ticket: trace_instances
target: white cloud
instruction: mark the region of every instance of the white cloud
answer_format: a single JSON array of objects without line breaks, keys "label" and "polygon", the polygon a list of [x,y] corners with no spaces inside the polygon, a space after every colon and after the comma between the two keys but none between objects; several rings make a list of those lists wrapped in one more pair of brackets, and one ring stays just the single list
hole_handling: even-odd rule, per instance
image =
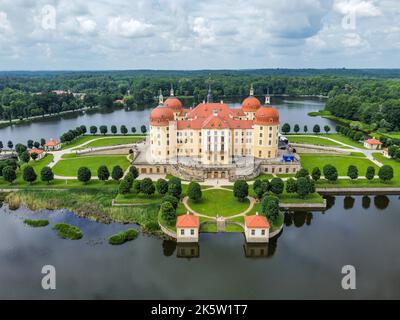
[{"label": "white cloud", "polygon": [[382,15],[382,13],[378,7],[373,3],[377,1],[365,0],[336,0],[334,4],[334,10],[344,15],[354,13],[359,17],[374,17]]},{"label": "white cloud", "polygon": [[0,32],[10,32],[12,29],[10,23],[8,19],[7,14],[6,12],[0,11]]},{"label": "white cloud", "polygon": [[128,19],[120,17],[114,17],[109,19],[108,27],[108,31],[110,34],[129,38],[148,37],[152,35],[152,25],[132,18]]},{"label": "white cloud", "polygon": [[97,24],[94,20],[83,18],[85,17],[78,17],[77,19],[79,23],[80,28],[80,32],[84,34],[92,34],[96,32],[97,30]]}]

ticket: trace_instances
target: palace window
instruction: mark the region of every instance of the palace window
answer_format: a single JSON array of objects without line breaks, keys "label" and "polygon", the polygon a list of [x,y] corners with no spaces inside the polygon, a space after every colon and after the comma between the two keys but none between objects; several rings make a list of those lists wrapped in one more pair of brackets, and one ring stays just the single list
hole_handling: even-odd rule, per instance
[{"label": "palace window", "polygon": [[251,231],[251,235],[254,236],[255,234],[255,230],[253,228]]},{"label": "palace window", "polygon": [[265,233],[265,229],[262,229],[261,232],[261,233],[264,237]]},{"label": "palace window", "polygon": [[259,140],[259,145],[262,145],[262,140]]},{"label": "palace window", "polygon": [[190,230],[192,237],[194,234],[194,229],[192,229]]},{"label": "palace window", "polygon": [[269,145],[273,144],[272,143],[271,139],[270,141],[269,139]]},{"label": "palace window", "polygon": [[182,236],[183,234],[184,236],[184,229],[179,230],[182,232],[180,232]]},{"label": "palace window", "polygon": [[259,157],[262,157],[262,151],[259,151]]}]

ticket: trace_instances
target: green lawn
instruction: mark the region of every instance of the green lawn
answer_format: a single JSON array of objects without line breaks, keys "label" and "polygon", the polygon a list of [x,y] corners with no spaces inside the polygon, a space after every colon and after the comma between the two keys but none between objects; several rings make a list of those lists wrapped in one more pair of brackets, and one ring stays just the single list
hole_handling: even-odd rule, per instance
[{"label": "green lawn", "polygon": [[343,146],[341,144],[316,136],[304,136],[288,135],[285,137],[287,137],[290,143],[310,144],[315,145],[326,146],[339,147]]},{"label": "green lawn", "polygon": [[159,204],[161,201],[162,197],[157,193],[156,193],[151,196],[149,196],[142,194],[130,194],[124,195],[118,194],[115,199],[117,204]]},{"label": "green lawn", "polygon": [[138,135],[128,135],[124,136],[118,135],[109,135],[111,134],[103,135],[98,135],[100,134],[95,135],[91,135],[87,134],[89,135],[84,135],[77,138],[71,142],[69,143],[65,143],[62,145],[62,149],[66,149],[73,148],[79,145],[89,141],[92,140],[107,137],[116,137],[116,139],[121,138],[135,137],[139,138],[142,136]]},{"label": "green lawn", "polygon": [[368,166],[373,166],[377,171],[378,167],[376,165],[366,158],[351,156],[323,154],[301,154],[301,163],[302,167],[306,169],[311,173],[315,167],[319,167],[321,171],[325,165],[330,164],[336,167],[340,176],[347,176],[347,170],[349,165],[353,165],[357,166],[360,176],[365,174],[366,170]]},{"label": "green lawn", "polygon": [[141,141],[145,138],[141,136],[118,136],[116,137],[102,138],[100,137],[96,140],[91,142],[81,148],[92,148],[110,146],[129,144]]},{"label": "green lawn", "polygon": [[80,157],[62,160],[61,160],[53,167],[53,171],[55,175],[67,176],[76,177],[79,168],[83,166],[87,167],[92,171],[92,176],[97,176],[97,172],[98,168],[102,165],[106,165],[111,172],[113,167],[117,165],[121,166],[122,169],[125,170],[129,167],[129,162],[125,156],[92,156],[88,157]]},{"label": "green lawn", "polygon": [[335,133],[331,133],[327,134],[320,134],[321,136],[328,137],[341,142],[349,145],[355,147],[362,149],[367,149],[362,145],[364,144],[355,141],[343,135]]},{"label": "green lawn", "polygon": [[240,202],[233,196],[233,192],[225,190],[212,189],[212,190],[203,191],[202,200],[196,203],[190,200],[188,202],[189,206],[195,211],[202,214],[210,216],[214,216],[218,215],[227,217],[233,215],[240,213],[248,208],[249,204],[248,198],[244,202]]}]

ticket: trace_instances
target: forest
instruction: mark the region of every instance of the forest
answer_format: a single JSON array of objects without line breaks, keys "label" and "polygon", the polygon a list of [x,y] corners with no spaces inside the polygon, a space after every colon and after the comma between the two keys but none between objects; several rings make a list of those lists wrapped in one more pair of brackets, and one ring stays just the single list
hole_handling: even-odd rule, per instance
[{"label": "forest", "polygon": [[[268,92],[274,95],[316,95],[328,97],[326,108],[335,116],[364,122],[381,131],[400,130],[400,70],[394,69],[262,69],[258,70],[227,70],[169,71],[142,70],[130,71],[87,71],[71,72],[67,71],[11,72],[0,72],[0,121],[38,116],[85,108],[112,108],[119,104],[115,100],[124,99],[125,107],[139,110],[152,107],[156,104],[159,88],[166,97],[172,84],[178,97],[193,99],[193,103],[201,102],[206,97],[208,79],[211,79],[213,94],[216,100],[230,98],[248,96],[250,83],[254,86],[255,94],[261,96]],[[52,92],[56,90],[66,91],[63,94]]]}]

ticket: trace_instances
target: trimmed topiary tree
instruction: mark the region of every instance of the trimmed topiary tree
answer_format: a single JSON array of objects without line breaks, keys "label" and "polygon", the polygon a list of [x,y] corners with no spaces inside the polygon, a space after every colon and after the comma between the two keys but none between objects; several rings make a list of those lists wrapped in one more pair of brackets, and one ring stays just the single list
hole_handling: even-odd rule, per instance
[{"label": "trimmed topiary tree", "polygon": [[43,182],[47,182],[49,184],[53,179],[54,181],[54,175],[51,168],[46,166],[41,169],[41,179]]},{"label": "trimmed topiary tree", "polygon": [[333,166],[333,165],[327,164],[329,165],[325,165],[323,169],[324,176],[329,182],[333,182],[337,181],[338,177],[338,173],[336,167]]},{"label": "trimmed topiary tree", "polygon": [[291,128],[289,124],[287,123],[283,124],[283,125],[281,129],[284,134],[286,134],[290,132]]},{"label": "trimmed topiary tree", "polygon": [[375,168],[373,166],[369,166],[366,171],[366,176],[365,174],[366,179],[370,181],[374,179],[375,175]]},{"label": "trimmed topiary tree", "polygon": [[297,124],[295,124],[294,127],[294,129],[293,129],[296,134],[300,131],[300,126]]},{"label": "trimmed topiary tree", "polygon": [[134,194],[138,194],[140,193],[140,189],[141,183],[139,180],[134,180],[132,184],[131,191]]},{"label": "trimmed topiary tree", "polygon": [[22,162],[27,163],[30,161],[30,155],[28,151],[26,151],[22,152],[19,156],[19,158]]},{"label": "trimmed topiary tree", "polygon": [[304,177],[308,177],[309,175],[309,173],[307,169],[303,168],[302,168],[296,173],[295,177],[297,178]]},{"label": "trimmed topiary tree", "polygon": [[37,175],[32,166],[27,165],[23,170],[23,177],[24,181],[29,182],[31,185],[37,179]]},{"label": "trimmed topiary tree", "polygon": [[157,192],[161,195],[165,195],[168,191],[168,182],[164,179],[161,178],[157,180],[156,184],[156,188]]},{"label": "trimmed topiary tree", "polygon": [[140,185],[140,189],[141,193],[145,194],[149,196],[153,195],[155,192],[155,187],[151,178],[145,178],[141,181]]},{"label": "trimmed topiary tree", "polygon": [[201,188],[199,183],[193,181],[189,183],[188,190],[188,195],[189,199],[195,202],[198,202],[202,197],[202,193]]},{"label": "trimmed topiary tree", "polygon": [[132,174],[134,179],[135,179],[139,176],[139,172],[137,168],[136,167],[132,165],[132,166],[129,167],[129,172],[133,173]]},{"label": "trimmed topiary tree", "polygon": [[389,182],[394,176],[394,172],[392,166],[388,165],[384,165],[379,169],[378,174],[379,178],[385,183]]},{"label": "trimmed topiary tree", "polygon": [[5,181],[9,182],[11,185],[13,182],[16,178],[16,172],[14,168],[10,166],[7,166],[2,169],[2,175]]},{"label": "trimmed topiary tree", "polygon": [[169,194],[179,199],[181,195],[182,191],[181,179],[177,177],[171,177],[168,182],[168,194]]},{"label": "trimmed topiary tree", "polygon": [[356,166],[352,165],[351,164],[348,168],[347,172],[348,178],[349,176],[351,180],[354,180],[358,178],[358,170]]},{"label": "trimmed topiary tree", "polygon": [[124,179],[123,178],[119,184],[118,191],[118,193],[124,195],[129,193],[131,188],[131,186],[128,180]]},{"label": "trimmed topiary tree", "polygon": [[315,126],[314,124],[313,131],[315,134],[319,134],[321,130],[319,125],[317,123]]},{"label": "trimmed topiary tree", "polygon": [[107,166],[103,165],[99,167],[97,173],[98,179],[102,181],[107,181],[109,179],[110,175],[110,173]]},{"label": "trimmed topiary tree", "polygon": [[235,199],[236,198],[241,202],[243,202],[246,198],[248,195],[248,185],[246,181],[242,180],[237,180],[236,182],[235,180],[233,191]]},{"label": "trimmed topiary tree", "polygon": [[113,167],[112,173],[111,175],[113,180],[118,181],[122,178],[124,173],[123,172],[122,168],[118,165],[117,165]]},{"label": "trimmed topiary tree", "polygon": [[317,167],[313,169],[311,176],[314,181],[318,181],[320,179],[321,175],[321,170]]},{"label": "trimmed topiary tree", "polygon": [[284,190],[284,183],[282,179],[278,178],[273,178],[270,183],[270,188],[271,192],[275,194],[276,195],[282,194]]},{"label": "trimmed topiary tree", "polygon": [[309,193],[310,195],[311,188],[311,184],[310,186],[311,181],[309,178],[303,177],[299,177],[301,178],[297,179],[297,194],[298,194],[300,198],[304,199]]},{"label": "trimmed topiary tree", "polygon": [[91,171],[86,167],[80,167],[78,170],[77,176],[78,180],[84,183],[85,184],[91,180]]},{"label": "trimmed topiary tree", "polygon": [[289,178],[286,182],[286,192],[289,193],[296,193],[297,191],[297,181],[295,179],[291,178]]}]

